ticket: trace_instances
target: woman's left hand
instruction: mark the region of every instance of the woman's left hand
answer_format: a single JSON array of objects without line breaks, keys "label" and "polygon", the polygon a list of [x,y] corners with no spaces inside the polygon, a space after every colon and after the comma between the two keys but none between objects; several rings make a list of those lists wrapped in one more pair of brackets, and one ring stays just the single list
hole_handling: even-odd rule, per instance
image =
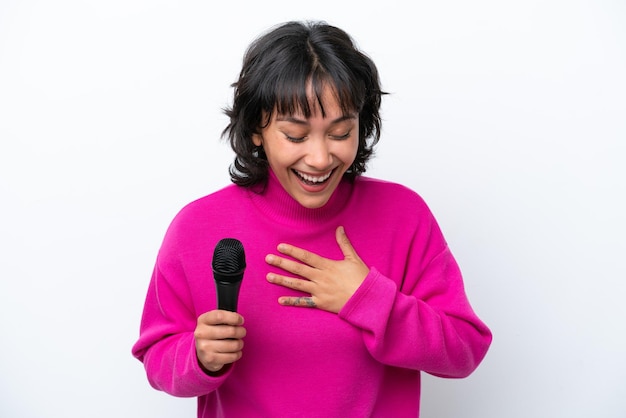
[{"label": "woman's left hand", "polygon": [[270,254],[265,257],[267,263],[300,277],[298,278],[272,273],[267,274],[267,280],[271,283],[310,294],[310,297],[279,297],[280,305],[311,307],[315,307],[331,312],[338,313],[362,283],[369,272],[368,268],[360,258],[351,244],[342,226],[336,229],[336,240],[344,256],[344,260],[333,260],[325,258],[303,249],[286,244],[278,245],[278,252],[291,257],[297,261]]}]

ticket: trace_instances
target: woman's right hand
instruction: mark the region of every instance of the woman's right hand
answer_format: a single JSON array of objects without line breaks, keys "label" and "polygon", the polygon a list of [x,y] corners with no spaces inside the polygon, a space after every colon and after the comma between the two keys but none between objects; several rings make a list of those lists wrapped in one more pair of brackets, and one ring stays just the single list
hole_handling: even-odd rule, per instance
[{"label": "woman's right hand", "polygon": [[221,371],[225,365],[231,364],[241,358],[243,346],[243,339],[246,334],[246,329],[242,326],[244,321],[243,317],[237,313],[224,310],[214,310],[205,313],[198,317],[197,325],[194,334],[197,357],[202,368],[209,374],[215,374]]}]

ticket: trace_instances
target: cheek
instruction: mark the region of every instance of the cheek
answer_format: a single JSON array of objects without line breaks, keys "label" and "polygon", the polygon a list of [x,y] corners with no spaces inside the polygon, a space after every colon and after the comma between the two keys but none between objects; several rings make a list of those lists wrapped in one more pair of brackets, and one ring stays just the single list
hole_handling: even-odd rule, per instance
[{"label": "cheek", "polygon": [[266,141],[264,146],[266,155],[270,164],[273,168],[277,168],[283,166],[288,166],[293,164],[296,153],[295,150],[291,149],[287,146],[283,145],[278,145]]},{"label": "cheek", "polygon": [[346,145],[344,148],[343,154],[343,159],[345,163],[349,163],[348,165],[353,164],[351,163],[355,160],[358,150],[358,138],[353,139],[355,140],[350,140]]}]

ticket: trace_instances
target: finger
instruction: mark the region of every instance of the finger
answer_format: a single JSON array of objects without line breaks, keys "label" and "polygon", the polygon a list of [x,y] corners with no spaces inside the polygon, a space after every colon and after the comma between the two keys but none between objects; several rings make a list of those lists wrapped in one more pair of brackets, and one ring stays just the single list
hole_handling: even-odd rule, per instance
[{"label": "finger", "polygon": [[218,353],[214,353],[206,358],[205,358],[203,363],[208,367],[206,368],[214,372],[219,370],[225,365],[233,363],[237,361],[242,357],[243,353],[242,351],[235,351],[237,352]]},{"label": "finger", "polygon": [[298,279],[277,274],[273,273],[268,273],[266,277],[269,282],[275,284],[292,289],[301,291],[306,293],[310,293],[311,282],[307,280]]},{"label": "finger", "polygon": [[212,366],[205,366],[205,369],[212,373],[215,373],[221,370],[225,366],[222,364],[218,365]]},{"label": "finger", "polygon": [[243,354],[243,350],[238,350],[219,352],[214,351],[209,347],[207,351],[205,347],[197,347],[197,355],[199,360],[206,369],[212,372],[216,372],[222,369],[225,365],[233,363],[241,358]]},{"label": "finger", "polygon": [[237,326],[235,325],[243,325],[244,319],[239,313],[223,310],[218,310],[216,309],[203,314],[198,317],[198,323],[209,325],[220,325],[220,324]]},{"label": "finger", "polygon": [[318,307],[312,297],[281,297],[278,302],[282,305],[287,306],[306,307],[313,308]]},{"label": "finger", "polygon": [[325,259],[321,257],[316,254],[298,247],[287,244],[282,243],[278,245],[278,249],[281,253],[289,256],[300,261],[305,264],[309,266],[315,267],[319,267],[323,263]]},{"label": "finger", "polygon": [[240,339],[226,339],[222,340],[198,340],[196,344],[197,348],[204,353],[208,353],[211,355],[227,354],[231,354],[236,353],[242,351],[244,345],[244,341]]},{"label": "finger", "polygon": [[194,336],[196,340],[218,340],[241,339],[245,337],[246,333],[246,329],[240,326],[220,325],[199,325],[194,331]]},{"label": "finger", "polygon": [[305,264],[300,263],[296,261],[287,259],[272,254],[266,255],[266,262],[271,265],[296,275],[303,277],[310,278],[314,272],[313,268]]},{"label": "finger", "polygon": [[343,226],[339,226],[336,230],[336,240],[345,258],[354,258],[358,259],[359,258],[347,235]]}]

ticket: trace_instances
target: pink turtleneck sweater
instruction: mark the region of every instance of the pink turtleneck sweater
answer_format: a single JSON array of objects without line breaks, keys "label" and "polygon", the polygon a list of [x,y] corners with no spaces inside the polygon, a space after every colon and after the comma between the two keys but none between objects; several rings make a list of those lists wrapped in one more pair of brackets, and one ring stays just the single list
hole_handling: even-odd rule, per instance
[{"label": "pink turtleneck sweater", "polygon": [[[198,417],[268,418],[293,417],[347,418],[352,417],[418,417],[421,371],[444,377],[466,377],[480,364],[491,342],[491,332],[474,312],[465,294],[461,273],[428,207],[417,194],[401,185],[360,177],[353,183],[343,181],[324,208],[306,209],[292,199],[272,174],[264,194],[232,185],[187,205],[174,219],[161,246],[146,298],[139,339],[132,352],[144,364],[151,386],[175,396],[198,397]],[[328,258],[339,259],[343,256],[335,240],[335,228],[342,225],[360,257],[372,269],[361,286],[338,315],[317,309],[280,306],[277,297],[299,293],[267,282],[265,276],[272,268],[263,260],[281,241],[301,247]],[[216,309],[216,297],[211,266],[213,249],[219,240],[228,237],[239,239],[245,247],[247,266],[240,291],[238,311],[245,319],[246,334],[243,357],[218,378],[206,375],[197,364],[193,334],[199,314]]]}]

